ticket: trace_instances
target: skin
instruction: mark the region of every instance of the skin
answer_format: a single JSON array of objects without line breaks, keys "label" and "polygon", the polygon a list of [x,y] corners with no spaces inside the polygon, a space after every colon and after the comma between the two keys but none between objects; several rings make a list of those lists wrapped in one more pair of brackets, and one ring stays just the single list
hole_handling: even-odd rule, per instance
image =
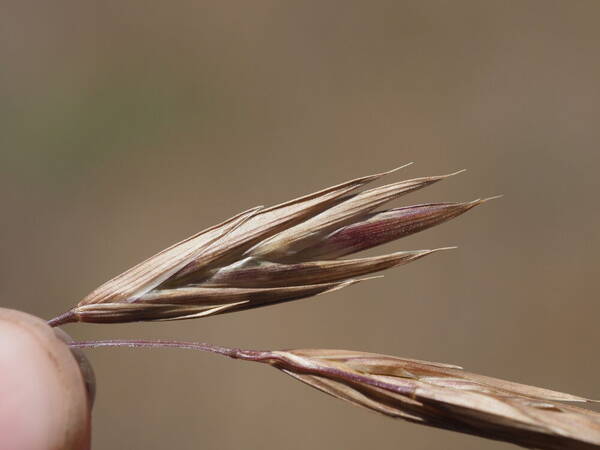
[{"label": "skin", "polygon": [[72,352],[64,342],[70,339],[63,331],[51,328],[41,319],[22,312],[0,308],[0,448],[19,450],[89,450],[91,432],[90,423],[94,392],[94,382],[92,368],[82,354]]}]

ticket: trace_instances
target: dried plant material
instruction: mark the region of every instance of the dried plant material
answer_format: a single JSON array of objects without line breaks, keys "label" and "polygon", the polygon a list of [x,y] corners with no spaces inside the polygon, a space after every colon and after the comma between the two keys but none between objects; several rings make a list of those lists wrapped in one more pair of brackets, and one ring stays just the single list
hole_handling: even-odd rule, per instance
[{"label": "dried plant material", "polygon": [[469,373],[457,367],[367,353],[331,350],[297,350],[286,352],[273,352],[274,356],[266,356],[268,362],[291,376],[333,396],[387,415],[426,425],[508,442],[531,448],[554,449],[600,449],[600,413],[561,404],[556,402],[588,402],[585,398]]},{"label": "dried plant material", "polygon": [[[99,323],[110,323],[129,322],[133,316],[136,321],[171,320],[185,318],[194,318],[217,314],[227,309],[235,307],[244,302],[240,302],[223,305],[211,305],[207,304],[195,305],[165,304],[150,304],[138,302],[132,303],[103,303],[92,305],[86,305],[78,306],[76,310],[76,319],[82,322]],[[68,322],[74,312],[70,311],[67,313],[67,319],[64,323]]]},{"label": "dried plant material", "polygon": [[457,203],[438,203],[417,205],[387,210],[370,214],[361,221],[341,228],[325,237],[316,244],[298,253],[299,258],[309,260],[323,258],[337,258],[358,252],[396,240],[427,229],[456,217],[479,205],[497,197],[486,198],[469,202]]},{"label": "dried plant material", "polygon": [[168,279],[187,264],[205,254],[212,244],[222,238],[257,212],[260,208],[255,208],[238,215],[218,225],[188,238],[174,245],[130,269],[96,289],[80,302],[80,306],[92,304],[128,302],[133,302],[144,293],[152,289]]},{"label": "dried plant material", "polygon": [[212,352],[238,359],[266,363],[315,388],[335,397],[388,416],[420,424],[507,442],[529,448],[557,450],[600,449],[600,413],[560,403],[565,402],[589,402],[593,400],[573,395],[470,373],[457,366],[355,351],[318,349],[279,351],[260,351],[233,349],[191,342],[163,341],[112,341],[73,342],[69,345],[81,348],[111,346],[144,347],[173,347]]},{"label": "dried plant material", "polygon": [[307,284],[328,283],[368,274],[410,262],[430,254],[434,252],[454,248],[450,247],[433,250],[405,251],[381,256],[353,259],[348,260],[314,261],[295,264],[284,264],[265,261],[257,263],[255,259],[245,259],[238,265],[226,267],[216,272],[205,284],[213,287],[224,286],[246,287],[275,286],[293,286]]},{"label": "dried plant material", "polygon": [[353,192],[391,172],[359,178],[267,209],[254,208],[193,236],[157,254],[99,287],[68,312],[50,321],[53,326],[75,321],[108,323],[137,321],[187,319],[246,309],[308,297],[338,289],[360,281],[359,277],[413,261],[434,252],[430,250],[398,252],[383,256],[343,260],[337,258],[417,232],[457,216],[484,202],[480,200],[466,203],[419,205],[374,213],[376,208],[402,195],[427,186],[455,174],[414,179],[390,184],[360,192]]},{"label": "dried plant material", "polygon": [[[412,164],[410,163],[390,171],[367,176],[348,181],[340,184],[260,211],[250,219],[230,233],[227,240],[223,245],[227,250],[227,257],[219,261],[220,267],[240,259],[245,251],[257,243],[305,220],[341,202],[353,191],[384,176],[395,172]],[[176,282],[190,275],[196,278],[201,278],[204,273],[216,265],[208,263],[205,258],[190,262],[187,266],[174,276],[172,281]]]},{"label": "dried plant material", "polygon": [[323,212],[258,244],[247,253],[253,256],[273,260],[279,260],[292,257],[299,251],[316,242],[320,241],[326,234],[351,222],[359,220],[374,209],[404,194],[423,188],[443,179],[461,172],[461,171],[453,174],[409,180],[372,189],[359,193]]}]

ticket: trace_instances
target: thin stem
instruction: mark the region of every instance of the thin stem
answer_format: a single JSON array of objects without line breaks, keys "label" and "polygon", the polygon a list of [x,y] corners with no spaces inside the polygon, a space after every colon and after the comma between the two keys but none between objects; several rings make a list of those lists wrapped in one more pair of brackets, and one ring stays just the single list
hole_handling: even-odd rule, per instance
[{"label": "thin stem", "polygon": [[186,341],[164,340],[128,340],[108,340],[74,341],[67,343],[72,348],[128,347],[133,348],[178,348],[212,353],[243,360],[266,363],[282,370],[297,373],[308,373],[323,376],[336,380],[345,380],[351,383],[364,384],[398,393],[404,395],[411,395],[415,392],[413,387],[390,383],[349,370],[343,370],[326,364],[322,365],[308,359],[291,357],[284,352],[246,350],[219,346],[211,344]]},{"label": "thin stem", "polygon": [[92,340],[90,341],[74,341],[67,344],[72,348],[89,348],[112,347],[147,348],[175,348],[193,350],[218,354],[232,358],[256,361],[264,361],[271,352],[266,352],[224,347],[211,344],[186,341],[164,340]]},{"label": "thin stem", "polygon": [[68,311],[64,313],[52,319],[51,319],[47,322],[50,327],[56,327],[67,323],[76,322],[77,320],[76,316],[72,311]]}]

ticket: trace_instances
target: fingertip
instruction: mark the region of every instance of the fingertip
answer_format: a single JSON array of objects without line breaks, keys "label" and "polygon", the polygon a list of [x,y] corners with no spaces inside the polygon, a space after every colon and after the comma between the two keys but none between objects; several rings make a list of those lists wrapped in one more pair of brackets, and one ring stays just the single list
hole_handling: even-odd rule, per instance
[{"label": "fingertip", "polygon": [[0,399],[0,435],[2,439],[3,448],[34,450],[81,450],[90,448],[90,415],[91,401],[88,395],[85,381],[77,361],[64,341],[42,320],[22,312],[0,308]]},{"label": "fingertip", "polygon": [[[95,401],[96,385],[95,374],[91,365],[84,352],[79,348],[75,348],[69,347],[70,352],[75,359],[79,367],[83,380],[86,391],[89,409],[91,410]],[[65,332],[59,328],[53,328],[53,330],[59,339],[66,343],[73,341],[73,339]]]}]

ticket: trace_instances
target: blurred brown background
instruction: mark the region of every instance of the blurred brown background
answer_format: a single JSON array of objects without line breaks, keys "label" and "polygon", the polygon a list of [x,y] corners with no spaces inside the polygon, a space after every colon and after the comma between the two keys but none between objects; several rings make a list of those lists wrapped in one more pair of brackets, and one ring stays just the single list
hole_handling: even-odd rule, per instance
[{"label": "blurred brown background", "polygon": [[[413,249],[458,244],[459,248],[389,272],[385,278],[313,299],[247,312],[187,322],[112,326],[72,325],[65,328],[76,338],[144,337],[178,338],[254,348],[350,348],[460,364],[474,371],[598,398],[600,372],[597,288],[600,214],[597,201],[600,129],[600,3],[596,1],[202,1],[152,2],[137,0],[81,1],[0,0],[0,69],[1,235],[0,288],[2,304],[48,318],[65,310],[97,285],[165,246],[257,203],[270,205],[347,179],[416,161],[393,180],[469,168],[467,173],[405,198],[402,203],[463,200],[502,193],[506,196],[445,225],[390,245],[388,249]],[[394,421],[338,402],[268,368],[185,351],[108,349],[88,352],[98,376],[94,448],[161,449],[361,449],[368,447],[419,449],[501,449],[506,445]]]}]

